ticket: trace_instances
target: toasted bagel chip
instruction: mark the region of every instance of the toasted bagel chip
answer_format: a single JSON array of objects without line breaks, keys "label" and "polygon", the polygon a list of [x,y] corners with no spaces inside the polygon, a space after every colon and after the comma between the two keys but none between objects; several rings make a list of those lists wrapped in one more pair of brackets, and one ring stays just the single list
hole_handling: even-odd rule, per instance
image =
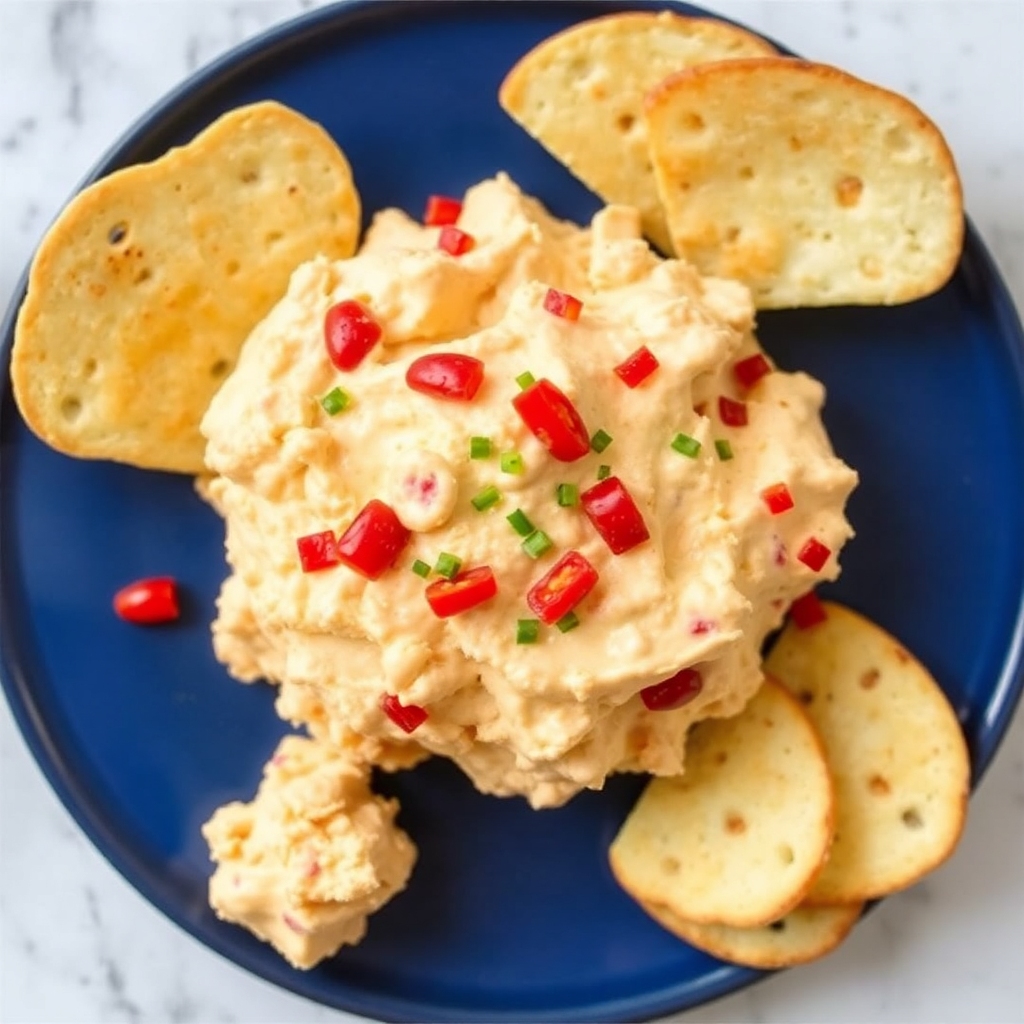
[{"label": "toasted bagel chip", "polygon": [[352,255],[359,235],[360,204],[346,157],[323,129],[296,112],[270,101],[226,113],[189,143],[150,163],[125,168],[91,185],[71,201],[44,237],[30,271],[27,295],[18,316],[12,359],[15,400],[30,428],[52,447],[78,457],[110,459],[150,468],[195,473],[202,471],[204,443],[198,425],[214,392],[233,367],[242,342],[284,292],[294,267],[320,253],[338,259]]},{"label": "toasted bagel chip", "polygon": [[577,177],[609,203],[628,204],[640,209],[645,234],[664,252],[671,253],[671,242],[651,169],[642,110],[644,95],[666,76],[699,63],[777,53],[769,43],[741,29],[713,19],[695,18],[664,12],[615,14],[583,22],[543,41],[514,66],[500,87],[499,101],[503,108]]},{"label": "toasted bagel chip", "polygon": [[823,741],[836,788],[836,834],[827,865],[806,897],[807,904],[830,904],[873,899],[907,887],[943,862],[953,850],[964,826],[969,790],[970,768],[968,751],[955,713],[935,680],[899,642],[875,624],[841,605],[824,601],[826,620],[805,630],[788,624],[770,653],[765,666],[803,703]]},{"label": "toasted bagel chip", "polygon": [[776,921],[799,903],[821,869],[831,843],[833,824],[833,791],[822,745],[801,706],[778,684],[768,679],[742,712],[733,718],[704,720],[693,727],[687,741],[685,775],[675,778],[655,778],[647,787],[609,849],[611,868],[621,886],[640,903],[666,906],[677,915],[691,921],[753,927]]},{"label": "toasted bagel chip", "polygon": [[779,57],[731,61],[693,68],[671,76],[650,92],[644,105],[651,159],[675,251],[706,274],[738,279],[749,285],[760,308],[904,303],[939,290],[953,274],[963,245],[964,223],[961,186],[953,158],[939,129],[911,101],[831,67]]},{"label": "toasted bagel chip", "polygon": [[666,907],[653,904],[643,904],[644,910],[667,930],[689,944],[723,960],[760,969],[777,969],[807,963],[826,955],[837,947],[848,934],[862,913],[863,903],[843,905],[811,907],[800,905],[775,922],[755,928],[741,928],[712,924],[699,924],[683,919]]}]

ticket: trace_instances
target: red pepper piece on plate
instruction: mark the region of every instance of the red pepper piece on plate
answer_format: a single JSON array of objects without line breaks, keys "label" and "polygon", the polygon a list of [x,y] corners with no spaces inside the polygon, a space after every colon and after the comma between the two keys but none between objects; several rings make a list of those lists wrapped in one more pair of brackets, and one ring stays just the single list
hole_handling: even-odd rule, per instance
[{"label": "red pepper piece on plate", "polygon": [[642,346],[614,368],[614,372],[629,388],[633,389],[637,387],[653,373],[660,365],[657,359],[646,346]]},{"label": "red pepper piece on plate", "polygon": [[553,457],[560,461],[571,462],[583,457],[590,452],[590,435],[579,413],[569,398],[555,385],[547,379],[542,379],[529,385],[512,399],[513,405],[526,426],[538,439]]},{"label": "red pepper piece on plate", "polygon": [[340,561],[368,579],[375,580],[393,565],[409,540],[410,532],[400,521],[392,508],[378,499],[372,499],[359,513],[348,528],[337,541],[337,551]]},{"label": "red pepper piece on plate", "polygon": [[450,579],[438,579],[426,588],[425,595],[430,607],[439,618],[447,618],[467,611],[493,598],[497,593],[497,581],[490,566],[481,566],[462,572]]},{"label": "red pepper piece on plate", "polygon": [[695,698],[702,690],[702,678],[698,670],[691,668],[684,668],[675,675],[660,683],[643,688],[640,692],[641,699],[647,708],[652,711],[672,710],[683,706]]},{"label": "red pepper piece on plate", "polygon": [[598,573],[586,558],[577,551],[569,551],[543,576],[531,587],[527,595],[527,603],[533,612],[547,625],[552,625],[574,610],[579,603],[588,595],[598,581]]},{"label": "red pepper piece on plate", "polygon": [[382,697],[380,703],[381,708],[390,720],[406,733],[412,733],[429,717],[428,712],[423,708],[415,704],[403,705],[395,694],[385,693]]},{"label": "red pepper piece on plate", "polygon": [[460,200],[450,197],[439,195],[430,195],[427,200],[423,221],[426,226],[442,226],[455,224],[462,211],[462,204]]},{"label": "red pepper piece on plate", "polygon": [[137,624],[157,624],[176,620],[180,615],[176,581],[169,577],[154,577],[138,580],[128,585],[117,592],[113,600],[113,605],[116,612],[122,619]]},{"label": "red pepper piece on plate", "polygon": [[458,401],[469,401],[474,398],[484,378],[484,363],[475,357],[453,353],[436,353],[419,357],[410,364],[406,372],[406,382],[411,389],[434,397]]},{"label": "red pepper piece on plate", "polygon": [[381,337],[382,328],[365,306],[354,300],[344,300],[331,307],[324,318],[325,341],[329,357],[335,367],[343,371],[351,371],[357,367]]}]

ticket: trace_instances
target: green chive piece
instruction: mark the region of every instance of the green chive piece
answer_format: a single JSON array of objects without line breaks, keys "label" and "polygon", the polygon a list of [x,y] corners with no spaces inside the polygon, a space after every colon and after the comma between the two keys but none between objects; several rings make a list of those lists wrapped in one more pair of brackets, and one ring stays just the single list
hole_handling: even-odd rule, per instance
[{"label": "green chive piece", "polygon": [[336,415],[344,410],[349,404],[351,400],[350,395],[339,387],[335,387],[321,398],[320,403],[326,412],[332,416]]},{"label": "green chive piece", "polygon": [[523,511],[517,508],[514,512],[507,516],[507,520],[517,534],[523,537],[527,537],[534,532],[535,528],[532,523]]},{"label": "green chive piece", "polygon": [[516,382],[522,391],[535,384],[536,380],[533,374],[526,370],[515,378]]},{"label": "green chive piece", "polygon": [[539,558],[553,547],[553,542],[549,536],[541,530],[535,530],[523,540],[521,547],[531,558],[535,559]]},{"label": "green chive piece", "polygon": [[536,619],[521,619],[517,621],[516,638],[516,644],[533,644],[538,640],[540,632],[540,622]]},{"label": "green chive piece", "polygon": [[485,459],[491,456],[492,444],[490,438],[479,436],[475,436],[470,438],[470,459]]},{"label": "green chive piece", "polygon": [[731,445],[729,441],[725,439],[720,439],[715,441],[715,446],[718,456],[721,461],[729,461],[734,457]]},{"label": "green chive piece", "polygon": [[580,620],[574,612],[570,612],[556,621],[556,626],[562,633],[566,633],[574,629],[580,624]]},{"label": "green chive piece", "polygon": [[420,577],[425,578],[429,575],[431,568],[429,564],[417,558],[412,564],[411,568],[414,573]]},{"label": "green chive piece", "polygon": [[442,552],[438,557],[434,570],[438,574],[450,580],[454,578],[458,573],[462,564],[462,560],[453,554],[446,552]]},{"label": "green chive piece", "polygon": [[578,502],[579,490],[577,485],[570,483],[563,483],[558,485],[556,492],[556,497],[558,505],[562,507],[574,507]]},{"label": "green chive piece", "polygon": [[482,490],[471,499],[471,503],[476,510],[483,512],[497,504],[501,501],[502,497],[501,493],[497,487],[493,485],[489,485]]},{"label": "green chive piece", "polygon": [[500,468],[503,473],[518,475],[524,473],[525,465],[522,455],[518,452],[513,451],[511,452],[503,452],[500,457]]},{"label": "green chive piece", "polygon": [[606,450],[613,440],[612,436],[602,429],[599,429],[591,438],[590,443],[591,449],[598,453],[601,453]]},{"label": "green chive piece", "polygon": [[597,474],[597,478],[599,481],[607,479],[611,474],[611,466],[603,464],[598,467]]},{"label": "green chive piece", "polygon": [[678,433],[671,443],[671,447],[676,451],[689,458],[696,458],[702,448],[701,443],[692,437],[682,433]]}]

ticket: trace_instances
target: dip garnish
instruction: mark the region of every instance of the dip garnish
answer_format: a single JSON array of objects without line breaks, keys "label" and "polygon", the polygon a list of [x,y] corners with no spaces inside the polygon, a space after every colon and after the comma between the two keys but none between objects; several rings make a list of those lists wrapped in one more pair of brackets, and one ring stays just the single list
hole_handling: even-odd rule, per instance
[{"label": "dip garnish", "polygon": [[579,490],[577,484],[567,483],[560,483],[556,489],[556,496],[557,504],[562,507],[573,507],[578,503],[579,497]]},{"label": "dip garnish", "polygon": [[523,537],[529,536],[536,529],[528,517],[521,509],[518,508],[505,517],[516,533]]},{"label": "dip garnish", "polygon": [[535,383],[536,379],[532,373],[528,371],[524,371],[515,378],[516,382],[521,390],[525,390]]},{"label": "dip garnish", "polygon": [[470,438],[470,458],[474,460],[485,459],[490,457],[492,450],[492,443],[489,437],[475,436]]},{"label": "dip garnish", "polygon": [[538,529],[530,533],[522,542],[521,546],[525,553],[534,559],[538,559],[553,547],[553,542],[549,536],[543,531]]},{"label": "dip garnish", "polygon": [[671,443],[671,447],[676,451],[689,458],[696,458],[701,449],[701,442],[690,436],[683,433],[678,433]]},{"label": "dip garnish", "polygon": [[571,401],[558,387],[545,378],[532,384],[512,399],[513,405],[527,427],[545,447],[554,458],[564,462],[571,462],[583,457],[590,452],[590,437],[582,418]]},{"label": "dip garnish", "polygon": [[517,619],[516,639],[516,643],[521,645],[535,643],[539,637],[540,629],[540,622],[536,619]]},{"label": "dip garnish", "polygon": [[794,501],[786,483],[780,482],[763,489],[760,495],[772,516],[786,512],[794,507]]},{"label": "dip garnish", "polygon": [[382,697],[380,703],[381,708],[390,720],[406,733],[412,733],[430,717],[424,708],[413,704],[403,705],[396,695],[385,693]]},{"label": "dip garnish", "polygon": [[337,555],[343,563],[368,579],[375,580],[391,567],[409,540],[410,532],[401,522],[392,508],[378,499],[371,499],[359,513],[337,542]]},{"label": "dip garnish", "polygon": [[610,477],[612,472],[610,465],[604,464],[598,465],[596,476],[598,481],[603,481]]},{"label": "dip garnish", "polygon": [[564,554],[554,566],[531,587],[527,595],[527,604],[546,625],[554,624],[567,615],[588,595],[598,581],[598,572],[583,555],[574,550]]},{"label": "dip garnish", "polygon": [[588,489],[581,496],[581,502],[585,513],[612,552],[617,555],[625,553],[648,539],[649,532],[639,510],[625,486],[617,476],[611,476]]},{"label": "dip garnish", "polygon": [[417,358],[408,367],[405,375],[406,383],[411,389],[430,396],[454,401],[472,401],[484,379],[484,363],[475,357],[453,353],[435,353]]},{"label": "dip garnish", "polygon": [[520,475],[524,472],[525,468],[523,457],[520,452],[512,451],[501,453],[500,460],[500,466],[501,472],[512,475]]},{"label": "dip garnish", "polygon": [[741,388],[748,390],[754,386],[761,378],[771,372],[772,368],[763,354],[758,353],[735,363],[733,369],[734,375]]},{"label": "dip garnish", "polygon": [[462,204],[460,200],[442,195],[432,195],[428,197],[423,219],[424,226],[441,226],[455,224],[462,211]]},{"label": "dip garnish", "polygon": [[420,559],[416,559],[412,564],[411,569],[414,573],[422,578],[425,578],[429,576],[431,569],[430,565],[426,562]]},{"label": "dip garnish", "polygon": [[471,500],[471,503],[476,510],[482,512],[491,508],[502,500],[502,495],[498,488],[494,485],[489,485],[476,494]]},{"label": "dip garnish", "polygon": [[338,554],[336,536],[331,529],[297,538],[296,543],[303,573],[317,571],[339,564],[340,559]]},{"label": "dip garnish", "polygon": [[789,610],[790,618],[799,629],[808,629],[826,620],[827,616],[826,610],[815,592],[811,591],[794,600]]},{"label": "dip garnish", "polygon": [[546,294],[543,305],[545,310],[559,317],[572,321],[578,320],[582,307],[582,301],[567,293],[562,292],[550,287]]},{"label": "dip garnish", "polygon": [[555,622],[560,632],[565,633],[574,629],[581,623],[579,618],[574,612],[570,612]]},{"label": "dip garnish", "polygon": [[734,457],[730,442],[726,439],[717,439],[714,443],[720,461],[729,461]]},{"label": "dip garnish", "polygon": [[451,225],[446,225],[441,228],[438,240],[438,248],[456,257],[467,253],[474,247],[475,243],[473,236]]},{"label": "dip garnish", "polygon": [[438,557],[434,570],[437,574],[449,580],[453,579],[458,573],[462,565],[462,559],[455,555],[447,552],[442,552]]},{"label": "dip garnish", "polygon": [[688,703],[700,693],[703,685],[700,672],[692,668],[684,668],[675,675],[660,683],[643,688],[640,692],[641,700],[650,711],[664,711],[676,709]]},{"label": "dip garnish", "polygon": [[459,614],[487,601],[497,594],[497,582],[490,566],[482,566],[463,572],[451,580],[441,579],[434,582],[426,588],[425,595],[430,607],[439,618],[446,618]]},{"label": "dip garnish", "polygon": [[324,395],[319,402],[323,408],[329,415],[333,416],[338,414],[348,407],[351,400],[350,395],[339,387],[335,387]]},{"label": "dip garnish", "polygon": [[746,403],[736,401],[725,396],[719,396],[719,416],[724,425],[736,427],[746,426],[748,422]]},{"label": "dip garnish", "polygon": [[593,451],[597,453],[601,453],[605,451],[613,441],[613,437],[601,428],[590,438],[590,445]]},{"label": "dip garnish", "polygon": [[631,389],[636,388],[654,372],[660,365],[657,359],[646,346],[642,346],[614,368],[615,374]]},{"label": "dip garnish", "polygon": [[815,538],[811,537],[803,546],[797,554],[797,559],[813,571],[818,572],[826,563],[831,553],[830,549]]},{"label": "dip garnish", "polygon": [[113,606],[118,616],[127,621],[137,624],[156,624],[176,620],[179,616],[179,608],[176,581],[170,577],[153,577],[136,581],[119,590],[114,596]]},{"label": "dip garnish", "polygon": [[335,367],[343,371],[351,371],[357,367],[381,337],[382,328],[365,306],[354,300],[344,300],[331,307],[326,313],[324,325],[325,341],[329,358]]}]

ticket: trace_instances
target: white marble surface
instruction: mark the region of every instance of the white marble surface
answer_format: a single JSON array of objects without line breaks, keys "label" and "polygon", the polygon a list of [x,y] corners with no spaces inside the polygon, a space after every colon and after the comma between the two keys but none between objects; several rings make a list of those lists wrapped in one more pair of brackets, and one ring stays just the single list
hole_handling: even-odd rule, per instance
[{"label": "white marble surface", "polygon": [[[0,1020],[11,1022],[329,1021],[347,1018],[275,989],[226,963],[160,917],[100,858],[50,792],[2,706],[0,710]],[[927,882],[883,904],[835,955],[818,964],[782,974],[676,1021],[1024,1021],[1024,714],[1019,716],[971,808],[968,831],[955,857]],[[36,241],[74,184],[127,124],[190,71],[251,34],[314,4],[297,0],[266,2],[44,2],[40,0],[0,0],[0,297],[5,303]],[[1020,308],[1024,303],[1024,6],[1023,0],[940,0],[795,3],[788,0],[720,0],[716,8],[812,56],[909,94],[942,126],[960,163],[969,209],[1002,268]]]}]

